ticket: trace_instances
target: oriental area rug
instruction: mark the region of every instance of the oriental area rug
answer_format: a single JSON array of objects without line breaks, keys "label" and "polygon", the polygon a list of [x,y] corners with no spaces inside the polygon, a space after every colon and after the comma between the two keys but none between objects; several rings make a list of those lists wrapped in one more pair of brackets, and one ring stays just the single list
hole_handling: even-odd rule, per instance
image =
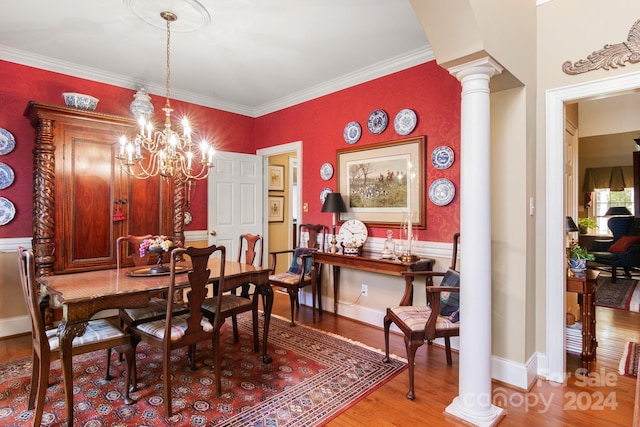
[{"label": "oriental area rug", "polygon": [[[122,399],[124,364],[113,354],[111,373],[116,379],[104,381],[105,350],[74,357],[74,426],[230,426],[244,427],[321,426],[362,399],[406,368],[406,361],[395,356],[391,363],[382,363],[383,353],[341,337],[302,326],[290,327],[289,322],[274,316],[270,324],[268,354],[274,359],[271,364],[263,364],[253,350],[250,313],[238,316],[240,343],[234,343],[231,325],[224,325],[222,337],[225,348],[222,355],[222,397],[216,397],[210,343],[199,343],[197,350],[197,371],[190,371],[186,358],[186,349],[172,352],[173,377],[172,390],[173,417],[167,418],[164,414],[161,373],[162,355],[160,351],[143,343],[139,344],[136,354],[138,374],[138,391],[130,394],[138,402],[127,406]],[[7,426],[31,425],[34,412],[26,409],[30,385],[31,359],[27,358],[0,365],[0,425]],[[53,362],[44,410],[43,426],[66,426],[63,390],[60,363]]]},{"label": "oriental area rug", "polygon": [[611,277],[605,276],[600,276],[597,281],[595,300],[596,305],[606,307],[628,310],[636,312],[640,311],[640,289],[638,286],[638,280],[617,277],[616,283],[611,283]]}]

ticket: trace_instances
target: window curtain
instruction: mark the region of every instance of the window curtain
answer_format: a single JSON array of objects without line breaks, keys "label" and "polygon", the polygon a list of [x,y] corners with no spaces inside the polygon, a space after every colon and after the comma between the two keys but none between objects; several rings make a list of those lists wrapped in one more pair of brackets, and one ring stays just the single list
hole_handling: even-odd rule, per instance
[{"label": "window curtain", "polygon": [[634,187],[633,166],[619,166],[616,167],[586,168],[585,173],[582,191],[586,193],[592,192],[596,189],[604,189],[608,188],[612,191],[622,191],[626,188],[630,188]]}]

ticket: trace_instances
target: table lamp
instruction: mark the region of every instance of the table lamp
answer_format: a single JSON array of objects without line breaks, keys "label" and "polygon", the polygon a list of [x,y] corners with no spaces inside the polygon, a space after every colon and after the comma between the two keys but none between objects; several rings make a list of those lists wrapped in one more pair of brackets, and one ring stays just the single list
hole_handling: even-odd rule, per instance
[{"label": "table lamp", "polygon": [[333,214],[332,219],[332,235],[331,246],[329,249],[329,253],[337,253],[338,249],[336,245],[336,230],[337,214],[343,212],[347,212],[346,206],[342,198],[341,193],[332,192],[327,194],[325,201],[321,210],[321,212],[330,212]]},{"label": "table lamp", "polygon": [[632,216],[632,213],[626,207],[622,206],[618,206],[614,207],[610,207],[605,214],[605,216]]},{"label": "table lamp", "polygon": [[571,238],[570,233],[577,232],[580,230],[574,221],[571,216],[566,216],[565,226],[566,238],[566,256],[568,260],[570,257],[570,248],[573,241],[572,236]]}]

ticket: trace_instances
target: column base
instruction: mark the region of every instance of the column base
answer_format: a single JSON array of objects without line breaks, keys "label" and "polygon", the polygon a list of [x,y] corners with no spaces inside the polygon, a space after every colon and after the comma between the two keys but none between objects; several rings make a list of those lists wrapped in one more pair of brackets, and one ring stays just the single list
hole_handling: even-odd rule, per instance
[{"label": "column base", "polygon": [[488,410],[488,411],[480,413],[480,412],[467,410],[459,395],[453,401],[445,410],[445,413],[477,426],[484,427],[496,426],[506,415],[506,413],[503,408],[498,407],[492,404]]}]

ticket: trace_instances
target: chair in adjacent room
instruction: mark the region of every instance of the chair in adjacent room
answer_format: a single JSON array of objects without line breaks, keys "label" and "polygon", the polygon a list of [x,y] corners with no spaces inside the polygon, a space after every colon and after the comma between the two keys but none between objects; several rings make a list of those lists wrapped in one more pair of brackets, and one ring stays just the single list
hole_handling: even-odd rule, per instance
[{"label": "chair in adjacent room", "polygon": [[[437,338],[444,338],[446,355],[448,365],[452,364],[450,337],[459,335],[459,273],[455,270],[456,264],[459,233],[455,233],[453,240],[453,248],[451,264],[447,272],[425,271],[411,271],[403,272],[403,276],[410,276],[415,278],[424,277],[427,305],[422,306],[404,305],[387,308],[384,323],[385,355],[384,361],[389,363],[389,337],[390,327],[393,322],[404,335],[409,371],[409,390],[406,398],[413,400],[415,396],[414,389],[415,355],[417,350],[426,341],[430,343]],[[439,286],[433,286],[435,276],[441,278]],[[410,282],[405,286],[410,287]]]},{"label": "chair in adjacent room", "polygon": [[608,240],[595,240],[593,243],[591,254],[594,255],[596,263],[607,265],[611,267],[611,282],[616,284],[617,276],[617,269],[622,268],[626,276],[630,277],[632,268],[640,267],[640,218],[636,218],[628,216],[615,216],[609,219],[607,224],[613,235],[613,238]]},{"label": "chair in adjacent room", "polygon": [[[299,307],[299,290],[311,284],[312,296],[313,322],[315,322],[316,314],[316,297],[318,290],[319,267],[313,263],[312,252],[316,250],[324,251],[328,228],[320,224],[301,224],[299,228],[298,239],[298,248],[289,250],[271,252],[271,274],[269,278],[270,285],[285,288],[290,298],[291,310],[291,320],[290,325],[295,327],[295,309]],[[276,273],[278,259],[285,256],[293,256],[288,271],[281,273]],[[304,230],[309,237],[306,242],[306,247],[301,247],[300,243]],[[322,314],[322,306],[320,297],[318,294],[318,305],[320,314]]]},{"label": "chair in adjacent room", "polygon": [[[39,306],[39,287],[35,278],[35,266],[33,252],[20,246],[18,250],[19,256],[19,270],[22,288],[32,327],[32,368],[31,385],[28,404],[28,410],[34,410],[33,426],[37,426],[41,424],[50,371],[50,363],[61,358],[61,353],[56,329],[45,330],[45,326]],[[130,382],[131,378],[135,378],[135,367],[134,352],[129,335],[112,323],[104,319],[88,321],[84,335],[72,339],[72,356],[110,348],[114,348],[125,355],[126,363],[124,398],[125,403],[131,404],[135,401],[129,397]],[[106,373],[105,377],[109,378],[110,363],[107,359]]]},{"label": "chair in adjacent room", "polygon": [[[163,351],[163,373],[164,405],[167,418],[173,416],[171,384],[172,372],[171,351],[185,347],[189,349],[190,368],[195,371],[195,354],[192,350],[199,341],[210,340],[213,346],[214,371],[217,395],[221,395],[221,373],[219,343],[219,330],[223,320],[219,317],[215,317],[214,322],[210,322],[203,313],[201,307],[207,296],[207,286],[210,281],[211,270],[207,263],[218,253],[220,262],[212,263],[216,270],[215,279],[224,290],[225,247],[212,245],[206,248],[176,248],[171,253],[169,295],[173,295],[179,287],[176,283],[176,277],[181,274],[187,274],[189,290],[187,296],[189,311],[185,314],[175,314],[173,310],[174,298],[168,298],[165,315],[163,319],[140,323],[127,329],[131,333],[134,350],[140,340]],[[191,262],[191,270],[186,273],[176,273],[177,262],[182,257]]]},{"label": "chair in adjacent room", "polygon": [[[223,323],[227,317],[232,317],[234,340],[237,343],[239,339],[237,320],[237,315],[244,312],[252,311],[253,332],[254,342],[254,351],[259,352],[258,319],[258,304],[257,295],[250,296],[250,282],[242,286],[241,294],[237,296],[237,288],[223,290],[220,297],[221,301],[216,298],[207,298],[202,305],[202,309],[205,315],[212,323],[215,319],[216,313],[221,313]],[[257,257],[257,266],[262,266],[263,254],[263,237],[259,235],[248,234],[244,234],[240,236],[238,256],[237,261],[254,265]],[[216,283],[216,294],[221,291],[220,286]],[[220,311],[218,311],[218,303],[220,303]]]}]

